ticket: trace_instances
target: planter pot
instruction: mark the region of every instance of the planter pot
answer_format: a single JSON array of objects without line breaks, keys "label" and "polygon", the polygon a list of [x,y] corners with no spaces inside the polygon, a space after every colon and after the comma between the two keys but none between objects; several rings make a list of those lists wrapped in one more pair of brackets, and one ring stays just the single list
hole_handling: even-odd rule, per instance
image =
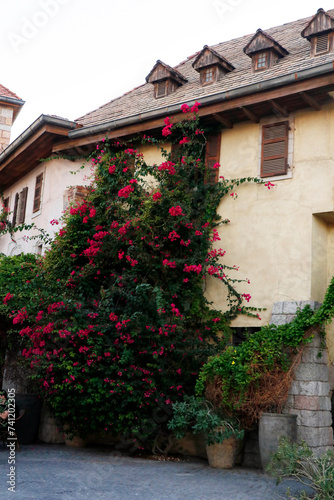
[{"label": "planter pot", "polygon": [[225,469],[230,469],[234,467],[239,448],[238,444],[238,440],[233,436],[220,443],[216,443],[212,445],[207,445],[206,448],[208,460],[211,467]]},{"label": "planter pot", "polygon": [[84,439],[78,436],[74,436],[68,435],[65,434],[65,445],[73,447],[84,447],[87,445],[87,441]]},{"label": "planter pot", "polygon": [[41,409],[41,400],[36,394],[21,394],[17,393],[15,396],[16,414],[18,416],[20,410],[26,410],[23,416],[17,423],[17,428],[16,430],[19,444],[31,444],[37,441],[38,437]]},{"label": "planter pot", "polygon": [[280,438],[283,437],[287,437],[292,442],[296,442],[297,432],[297,415],[288,414],[264,413],[261,416],[259,426],[259,444],[261,464],[264,471],[269,463],[271,454],[276,452]]}]

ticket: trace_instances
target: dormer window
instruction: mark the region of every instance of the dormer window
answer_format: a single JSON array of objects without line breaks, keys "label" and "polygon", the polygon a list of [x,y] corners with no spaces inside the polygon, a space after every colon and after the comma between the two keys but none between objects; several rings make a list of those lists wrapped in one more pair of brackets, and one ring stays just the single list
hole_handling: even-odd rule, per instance
[{"label": "dormer window", "polygon": [[333,51],[334,45],[333,39],[334,35],[334,18],[323,10],[324,9],[319,9],[316,15],[312,17],[310,21],[301,33],[301,37],[307,38],[307,40],[311,42],[311,57],[321,55]]},{"label": "dormer window", "polygon": [[213,81],[214,73],[212,66],[211,68],[208,68],[203,71],[204,80],[203,84],[212,83],[214,80]]},{"label": "dormer window", "polygon": [[157,98],[164,97],[166,94],[167,96],[167,81],[160,81],[162,82],[157,82],[155,86],[155,97]]},{"label": "dormer window", "polygon": [[266,52],[261,52],[255,56],[255,70],[267,69],[268,67],[268,53]]},{"label": "dormer window", "polygon": [[181,73],[160,61],[159,59],[149,74],[146,78],[146,82],[154,84],[154,92],[155,98],[161,98],[167,96],[176,90],[180,86],[184,84],[187,80]]},{"label": "dormer window", "polygon": [[234,69],[234,66],[229,63],[224,57],[208,46],[204,46],[201,52],[197,56],[194,61],[192,65],[195,70],[200,73],[200,82],[202,86],[207,85],[213,83],[217,81],[224,75]]},{"label": "dormer window", "polygon": [[289,54],[288,51],[284,48],[270,36],[268,35],[259,28],[256,33],[249,42],[243,49],[246,55],[248,55],[252,60],[252,66],[254,72],[271,68],[279,59]]}]

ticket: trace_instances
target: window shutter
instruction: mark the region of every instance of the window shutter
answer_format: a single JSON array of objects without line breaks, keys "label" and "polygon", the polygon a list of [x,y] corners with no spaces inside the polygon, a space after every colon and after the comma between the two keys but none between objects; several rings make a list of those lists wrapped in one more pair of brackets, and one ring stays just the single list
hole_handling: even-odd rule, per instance
[{"label": "window shutter", "polygon": [[316,54],[323,53],[327,52],[329,49],[329,34],[327,33],[325,34],[323,34],[316,37],[316,47],[315,52]]},{"label": "window shutter", "polygon": [[156,84],[156,98],[163,97],[166,95],[166,88],[167,82],[165,81],[161,81]]},{"label": "window shutter", "polygon": [[180,161],[181,157],[181,145],[179,144],[171,144],[171,161],[176,164]]},{"label": "window shutter", "polygon": [[41,200],[42,187],[43,179],[43,173],[42,173],[36,177],[35,191],[34,196],[33,209],[33,213],[37,212],[40,208]]},{"label": "window shutter", "polygon": [[14,206],[13,214],[12,225],[15,226],[16,224],[18,208],[19,198],[19,193],[16,193],[15,197]]},{"label": "window shutter", "polygon": [[23,188],[20,194],[19,199],[18,219],[18,223],[20,224],[24,223],[25,219],[25,215],[27,198],[28,188],[26,187],[24,188]]},{"label": "window shutter", "polygon": [[264,125],[262,128],[262,143],[261,166],[261,177],[266,177],[278,175],[283,175],[287,173],[288,163],[287,165],[288,151],[288,138],[289,124],[287,121],[270,125]]},{"label": "window shutter", "polygon": [[205,169],[204,184],[212,184],[218,182],[219,169],[214,169],[213,167],[215,163],[219,163],[220,152],[221,136],[220,134],[216,135],[212,135],[208,137],[206,147]]}]

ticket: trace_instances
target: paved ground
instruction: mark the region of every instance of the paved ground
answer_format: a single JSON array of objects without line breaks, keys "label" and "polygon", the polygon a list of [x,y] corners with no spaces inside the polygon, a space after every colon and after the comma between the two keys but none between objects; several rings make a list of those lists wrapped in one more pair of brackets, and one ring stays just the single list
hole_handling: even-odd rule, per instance
[{"label": "paved ground", "polygon": [[[9,449],[0,448],[0,500],[14,500],[134,500],[206,500],[275,500],[284,497],[288,483],[276,487],[274,479],[255,469],[236,468],[230,471],[210,468],[205,460],[191,459],[180,462],[147,460],[136,458],[132,458],[106,447],[73,448],[62,445],[21,445],[21,451],[15,453],[15,493],[8,491],[10,466]],[[294,491],[296,485],[292,484]]]}]

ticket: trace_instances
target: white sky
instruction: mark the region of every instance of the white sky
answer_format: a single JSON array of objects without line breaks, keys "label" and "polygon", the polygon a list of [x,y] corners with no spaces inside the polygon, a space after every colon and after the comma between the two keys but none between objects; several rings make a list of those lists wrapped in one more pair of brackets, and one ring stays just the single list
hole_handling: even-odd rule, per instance
[{"label": "white sky", "polygon": [[12,140],[25,130],[41,114],[52,114],[73,120],[143,83],[158,58],[173,67],[206,45],[211,45],[247,34],[252,35],[259,28],[266,29],[315,14],[318,8],[334,9],[334,0],[294,0],[282,0],[269,2],[265,0],[62,0],[0,0],[1,9],[0,52],[1,63],[0,82],[14,92],[26,102],[13,127]]}]

